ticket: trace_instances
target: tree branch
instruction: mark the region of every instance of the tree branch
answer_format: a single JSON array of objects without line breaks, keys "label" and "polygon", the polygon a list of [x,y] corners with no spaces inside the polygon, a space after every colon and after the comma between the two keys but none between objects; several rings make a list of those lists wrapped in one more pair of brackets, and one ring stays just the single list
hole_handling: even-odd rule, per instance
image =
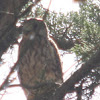
[{"label": "tree branch", "polygon": [[74,90],[74,85],[77,83],[88,74],[91,70],[92,69],[99,65],[100,63],[100,47],[97,52],[89,59],[91,60],[89,60],[84,64],[82,65],[80,69],[75,72],[65,83],[63,83],[61,87],[56,90],[55,95],[50,98],[49,100],[62,100],[62,99],[65,95],[65,94],[70,92],[68,91]]}]

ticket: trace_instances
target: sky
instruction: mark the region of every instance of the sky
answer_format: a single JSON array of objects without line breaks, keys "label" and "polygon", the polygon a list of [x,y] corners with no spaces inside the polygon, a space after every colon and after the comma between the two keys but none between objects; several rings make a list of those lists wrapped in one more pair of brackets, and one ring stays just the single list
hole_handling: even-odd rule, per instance
[{"label": "sky", "polygon": [[[52,0],[51,3],[50,8],[49,6],[49,10],[58,12],[62,12],[66,14],[67,12],[72,11],[78,11],[79,9],[79,4],[74,2],[72,1],[74,0]],[[42,0],[42,3],[45,8],[48,8],[50,1],[51,0]]]},{"label": "sky", "polygon": [[[72,11],[78,11],[79,10],[79,6],[78,3],[75,3],[71,0],[52,0],[51,4],[49,8],[49,10],[57,12],[62,12],[66,14],[67,12]],[[10,92],[7,92],[5,96],[4,95],[2,99],[0,95],[0,100],[26,100],[26,98],[24,94],[24,93],[20,87],[15,87],[17,88],[11,88],[13,89],[9,88],[8,90]],[[64,76],[65,80],[67,76],[68,78],[68,76],[72,70],[71,65],[72,67],[76,64],[75,59],[75,54],[68,54],[60,57],[62,58],[63,69],[64,67],[63,72],[67,72],[68,73]],[[45,8],[48,8],[50,0],[42,0],[42,3]],[[14,54],[15,54],[16,54],[16,50],[15,49]],[[98,99],[95,100],[99,100],[100,100],[100,98]],[[15,56],[17,55],[15,55],[13,55]],[[5,66],[7,66],[6,64]],[[92,99],[94,100],[96,99]],[[16,74],[17,76],[17,73]],[[17,81],[18,83],[18,80]],[[15,82],[16,84],[16,81]]]}]

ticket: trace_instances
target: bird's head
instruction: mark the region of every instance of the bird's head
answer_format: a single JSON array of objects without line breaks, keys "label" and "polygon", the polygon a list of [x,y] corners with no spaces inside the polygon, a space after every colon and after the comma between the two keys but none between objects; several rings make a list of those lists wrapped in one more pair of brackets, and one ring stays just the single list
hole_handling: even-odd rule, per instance
[{"label": "bird's head", "polygon": [[36,38],[34,37],[38,36],[46,38],[47,36],[47,31],[45,23],[44,24],[43,20],[31,19],[24,21],[22,30],[23,34],[25,37],[29,37],[31,39]]}]

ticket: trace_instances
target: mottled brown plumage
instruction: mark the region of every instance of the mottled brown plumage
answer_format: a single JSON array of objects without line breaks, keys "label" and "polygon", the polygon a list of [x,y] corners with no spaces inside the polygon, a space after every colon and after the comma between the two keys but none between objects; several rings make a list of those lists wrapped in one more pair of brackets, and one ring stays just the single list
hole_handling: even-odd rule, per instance
[{"label": "mottled brown plumage", "polygon": [[19,50],[19,60],[18,64],[19,68],[19,78],[22,85],[25,91],[28,91],[28,100],[34,100],[33,97],[34,99],[36,95],[41,95],[46,93],[50,93],[48,91],[53,89],[50,87],[54,87],[56,86],[52,83],[58,82],[62,82],[62,77],[61,64],[59,58],[59,54],[58,56],[57,50],[54,45],[53,43],[48,40],[48,36],[46,27],[45,23],[41,20],[33,19],[32,19],[25,21],[23,24],[23,38],[20,45]]}]

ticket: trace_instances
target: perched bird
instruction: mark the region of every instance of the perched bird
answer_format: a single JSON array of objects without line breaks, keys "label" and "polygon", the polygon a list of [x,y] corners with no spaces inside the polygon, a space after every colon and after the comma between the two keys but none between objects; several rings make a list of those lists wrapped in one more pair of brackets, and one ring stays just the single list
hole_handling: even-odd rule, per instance
[{"label": "perched bird", "polygon": [[[22,33],[23,31],[23,38],[19,47],[19,58],[17,66],[19,66],[19,71],[18,73],[21,84],[27,96],[27,100],[35,100],[37,97],[45,95],[44,97],[45,99],[47,95],[44,94],[47,94],[54,93],[51,91],[54,91],[56,87],[57,86],[59,86],[55,84],[58,83],[62,83],[62,76],[61,63],[59,57],[59,56],[56,45],[54,44],[52,40],[50,40],[48,35],[47,30],[45,23],[41,20],[33,19],[28,19],[30,20],[26,20],[23,24]],[[44,98],[43,100],[45,100]]]}]

